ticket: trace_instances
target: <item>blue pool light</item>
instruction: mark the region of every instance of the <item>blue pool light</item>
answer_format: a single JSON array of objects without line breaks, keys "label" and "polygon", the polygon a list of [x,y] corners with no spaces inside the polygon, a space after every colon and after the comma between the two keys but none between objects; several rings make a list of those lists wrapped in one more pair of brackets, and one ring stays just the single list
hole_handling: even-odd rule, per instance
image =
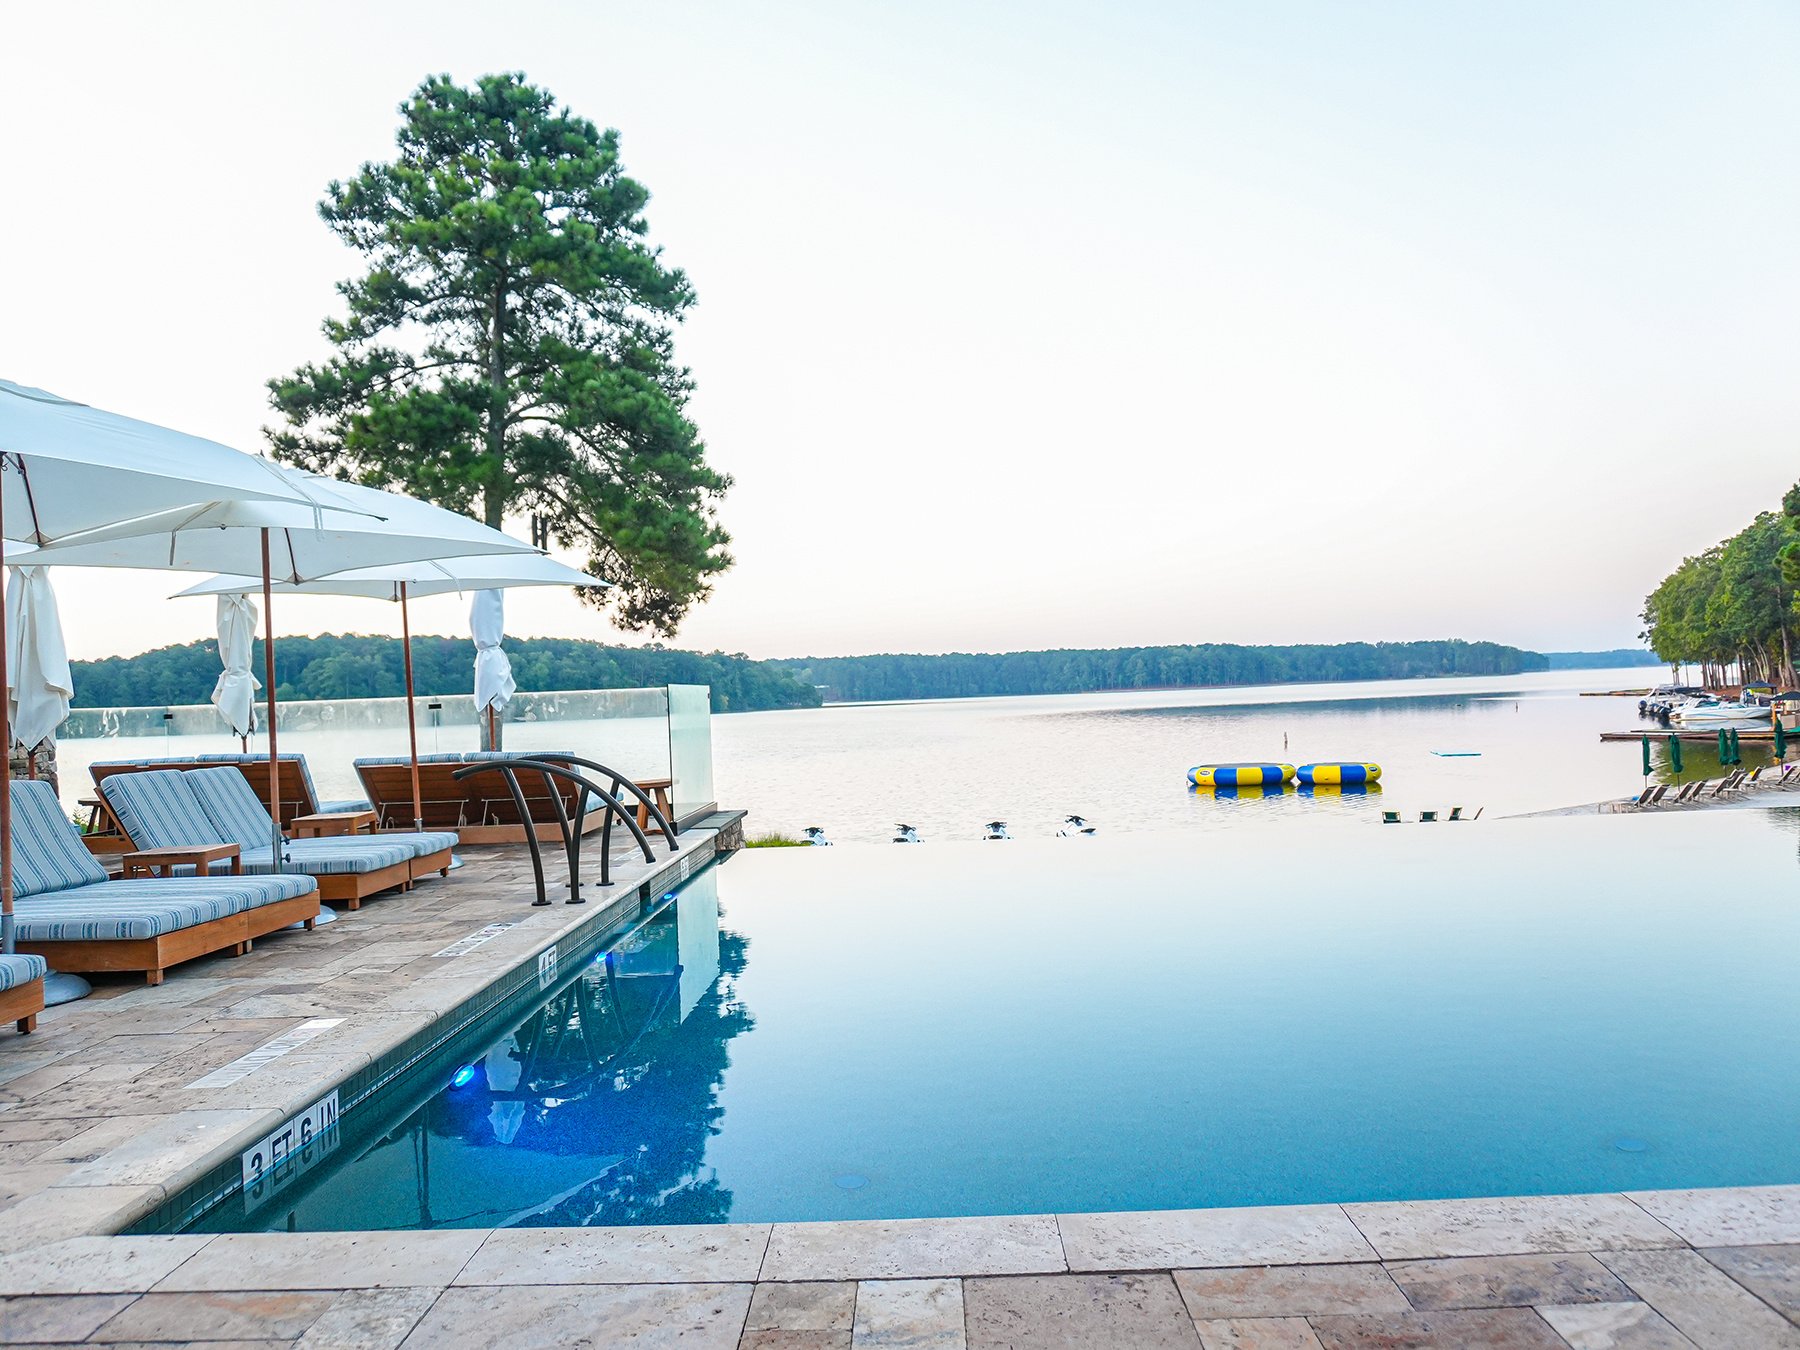
[{"label": "blue pool light", "polygon": [[834,1184],[844,1190],[856,1190],[865,1187],[868,1183],[868,1178],[859,1174],[847,1173],[834,1177]]},{"label": "blue pool light", "polygon": [[474,1079],[476,1071],[474,1065],[465,1065],[458,1068],[453,1075],[450,1082],[450,1087],[454,1089],[465,1087]]},{"label": "blue pool light", "polygon": [[1622,1137],[1614,1141],[1613,1147],[1619,1151],[1629,1153],[1641,1153],[1647,1151],[1648,1145],[1644,1140],[1632,1137]]}]

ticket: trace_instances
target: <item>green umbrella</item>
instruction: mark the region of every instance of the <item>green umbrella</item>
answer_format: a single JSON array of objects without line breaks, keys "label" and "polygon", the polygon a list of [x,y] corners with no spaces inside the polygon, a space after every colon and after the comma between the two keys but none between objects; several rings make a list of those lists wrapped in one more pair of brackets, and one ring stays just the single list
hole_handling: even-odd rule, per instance
[{"label": "green umbrella", "polygon": [[1774,717],[1774,748],[1775,756],[1778,761],[1785,758],[1787,742],[1786,733],[1779,716]]},{"label": "green umbrella", "polygon": [[1720,728],[1718,734],[1718,756],[1721,767],[1729,766],[1730,762],[1730,747],[1728,733],[1725,728]]},{"label": "green umbrella", "polygon": [[1739,733],[1736,729],[1731,729],[1730,734],[1731,761],[1733,765],[1741,765],[1742,761]]},{"label": "green umbrella", "polygon": [[1671,765],[1674,774],[1678,776],[1683,772],[1682,754],[1679,734],[1671,733],[1668,738]]},{"label": "green umbrella", "polygon": [[1650,736],[1646,733],[1642,738],[1642,774],[1646,779],[1652,773],[1652,756]]}]

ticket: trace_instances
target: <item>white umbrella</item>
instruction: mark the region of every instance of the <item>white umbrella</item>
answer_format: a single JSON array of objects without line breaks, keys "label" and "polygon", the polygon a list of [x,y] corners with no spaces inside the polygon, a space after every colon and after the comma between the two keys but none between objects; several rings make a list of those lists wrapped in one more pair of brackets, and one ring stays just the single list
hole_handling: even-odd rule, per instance
[{"label": "white umbrella", "polygon": [[38,545],[151,513],[200,503],[251,498],[306,502],[306,487],[274,465],[209,440],[95,409],[37,389],[0,380],[0,470],[13,479],[0,510],[0,535]]},{"label": "white umbrella", "polygon": [[[416,828],[424,828],[419,778],[415,699],[408,604],[410,598],[466,591],[535,586],[607,587],[613,585],[540,554],[515,554],[453,558],[341,572],[313,582],[277,584],[273,589],[289,593],[328,594],[394,600],[401,610],[405,682]],[[177,597],[242,593],[259,584],[254,577],[224,575],[212,578],[178,592]]]},{"label": "white umbrella", "polygon": [[235,735],[246,739],[253,728],[254,694],[259,685],[249,666],[258,613],[246,593],[218,595],[216,620],[219,655],[223,669],[211,696],[212,702]]},{"label": "white umbrella", "polygon": [[11,736],[22,747],[32,753],[45,739],[54,742],[54,732],[68,716],[74,690],[56,599],[45,568],[39,567],[14,567],[6,588],[7,674]]},{"label": "white umbrella", "polygon": [[501,646],[504,633],[504,592],[497,589],[485,589],[476,592],[471,603],[470,624],[476,651],[474,679],[474,699],[478,713],[485,715],[488,732],[488,749],[498,749],[497,716],[517,689],[509,661]]},{"label": "white umbrella", "polygon": [[[0,537],[40,545],[147,513],[198,503],[249,498],[309,501],[303,484],[283,476],[272,465],[212,441],[101,411],[30,387],[0,380]],[[11,790],[0,791],[0,951],[14,950]],[[0,700],[0,745],[10,745],[10,700]],[[10,644],[0,639],[0,667]],[[11,685],[0,668],[0,684]]]},{"label": "white umbrella", "polygon": [[18,562],[259,574],[262,580],[264,606],[266,727],[268,736],[272,847],[279,866],[280,836],[272,588],[275,579],[298,583],[354,568],[488,553],[539,553],[536,549],[455,512],[395,494],[283,468],[277,472],[319,506],[301,508],[278,502],[221,502],[194,509],[168,511],[68,537],[19,557]]},{"label": "white umbrella", "polygon": [[[496,554],[442,559],[341,571],[310,582],[275,581],[273,589],[280,593],[354,596],[398,602],[443,594],[528,586],[610,587],[613,583],[594,577],[547,556],[534,554]],[[260,579],[252,575],[219,575],[194,584],[176,593],[180,597],[246,593],[259,587]]]}]

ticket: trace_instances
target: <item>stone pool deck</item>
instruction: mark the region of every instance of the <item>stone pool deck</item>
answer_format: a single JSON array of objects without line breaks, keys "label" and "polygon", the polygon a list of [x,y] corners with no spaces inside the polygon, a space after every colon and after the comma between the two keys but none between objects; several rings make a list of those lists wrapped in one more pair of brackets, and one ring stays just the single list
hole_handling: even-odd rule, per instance
[{"label": "stone pool deck", "polygon": [[178,967],[160,988],[105,981],[92,999],[47,1012],[37,1035],[0,1039],[0,1343],[260,1347],[678,1346],[738,1350],[910,1347],[919,1350],[1134,1346],[1245,1350],[1399,1347],[1800,1348],[1800,1187],[1027,1217],[613,1229],[115,1236],[343,1080],[457,1018],[485,987],[533,964],[544,949],[668,886],[714,852],[712,832],[686,833],[677,862],[618,859],[618,887],[582,907],[531,908],[530,868],[523,850],[472,850],[453,876],[374,902],[315,933],[280,934],[243,958],[218,957]]},{"label": "stone pool deck", "polygon": [[675,1346],[725,1350],[908,1347],[912,1350],[1024,1350],[1028,1347],[1178,1347],[1207,1350],[1393,1350],[1397,1347],[1753,1350],[1800,1344],[1800,1186],[1750,1189],[1120,1214],[656,1228],[73,1238],[0,1258],[0,1342],[14,1344],[194,1345],[252,1347],[448,1347]]},{"label": "stone pool deck", "polygon": [[[371,1078],[437,1035],[452,1036],[495,981],[535,968],[540,953],[586,928],[628,915],[644,893],[670,888],[715,855],[716,829],[684,830],[674,854],[657,838],[653,864],[615,847],[611,888],[588,883],[584,905],[565,905],[567,871],[559,848],[545,848],[546,890],[553,904],[537,908],[529,858],[524,847],[461,849],[464,866],[403,892],[376,897],[313,932],[289,931],[262,938],[245,957],[215,956],[176,966],[161,986],[148,987],[130,977],[97,977],[92,997],[45,1011],[31,1036],[0,1032],[0,1252],[71,1236],[118,1232],[171,1200],[356,1074]],[[596,839],[586,849],[584,874],[597,875]],[[735,812],[716,818],[733,828]]]}]

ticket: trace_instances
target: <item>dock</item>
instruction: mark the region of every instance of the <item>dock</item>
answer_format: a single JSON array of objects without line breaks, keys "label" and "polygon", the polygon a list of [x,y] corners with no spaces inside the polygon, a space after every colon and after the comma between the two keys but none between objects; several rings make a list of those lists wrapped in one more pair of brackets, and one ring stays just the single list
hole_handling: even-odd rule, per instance
[{"label": "dock", "polygon": [[[1599,733],[1603,742],[1639,741],[1646,735],[1659,741],[1673,735],[1686,742],[1718,744],[1719,728],[1706,729],[1668,728],[1659,727],[1651,729]],[[1766,728],[1725,728],[1736,731],[1741,743],[1772,743],[1774,738],[1773,726]],[[1788,729],[1786,735],[1800,739],[1800,732]]]}]

